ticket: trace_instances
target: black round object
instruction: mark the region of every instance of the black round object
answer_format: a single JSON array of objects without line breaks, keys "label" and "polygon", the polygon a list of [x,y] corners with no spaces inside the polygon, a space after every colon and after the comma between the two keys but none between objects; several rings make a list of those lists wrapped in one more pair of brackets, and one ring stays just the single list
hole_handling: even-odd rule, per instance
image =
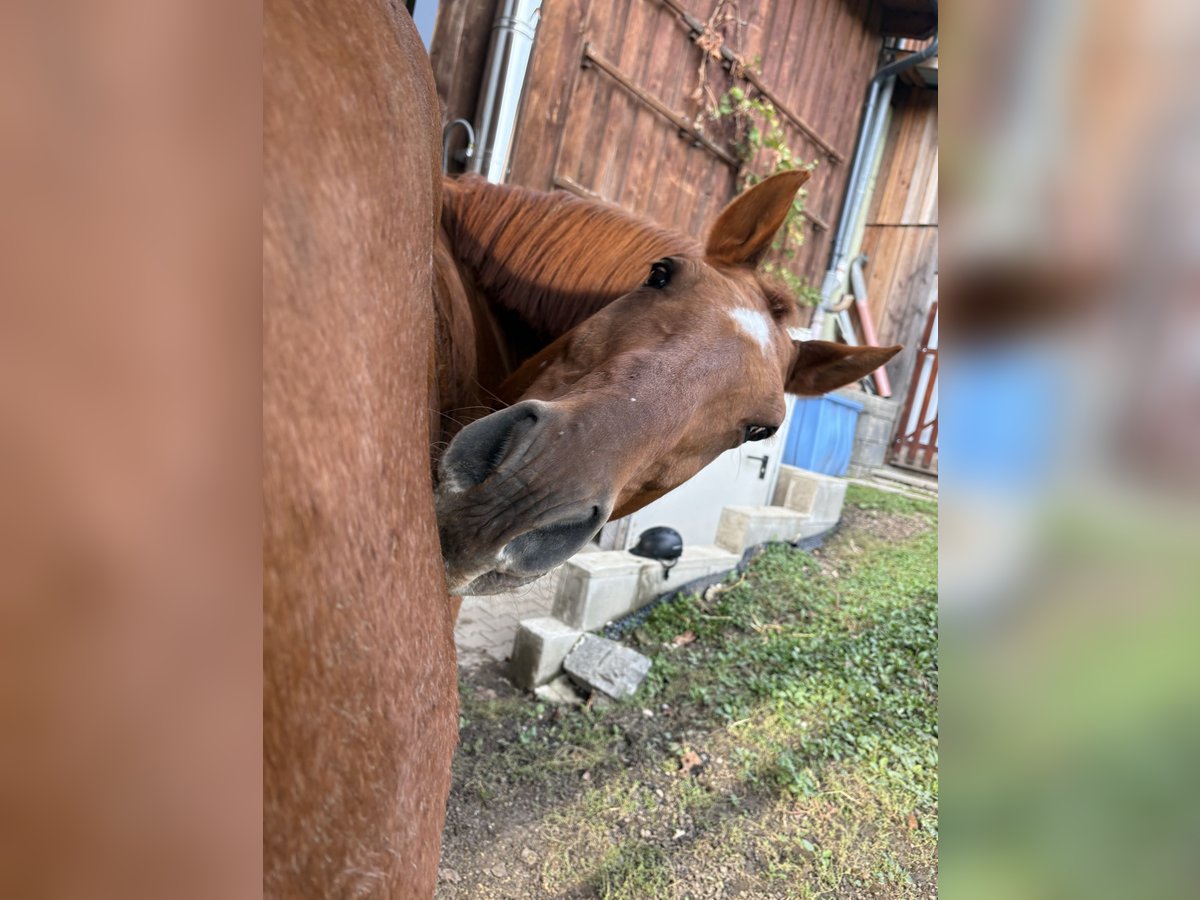
[{"label": "black round object", "polygon": [[671,528],[661,526],[648,529],[641,534],[636,545],[629,551],[636,555],[666,562],[676,561],[681,556],[683,548],[683,541],[680,533]]}]

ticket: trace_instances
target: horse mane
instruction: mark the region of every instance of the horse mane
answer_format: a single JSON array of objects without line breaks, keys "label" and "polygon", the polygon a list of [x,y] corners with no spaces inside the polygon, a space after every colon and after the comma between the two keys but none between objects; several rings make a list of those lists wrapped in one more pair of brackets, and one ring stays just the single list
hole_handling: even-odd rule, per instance
[{"label": "horse mane", "polygon": [[459,266],[466,268],[493,304],[520,317],[528,325],[550,338],[559,336],[646,280],[651,262],[670,255],[702,255],[702,248],[696,240],[641,219],[612,204],[584,199],[565,192],[546,193],[515,186],[496,186],[475,175],[445,180],[442,224],[453,245]]}]

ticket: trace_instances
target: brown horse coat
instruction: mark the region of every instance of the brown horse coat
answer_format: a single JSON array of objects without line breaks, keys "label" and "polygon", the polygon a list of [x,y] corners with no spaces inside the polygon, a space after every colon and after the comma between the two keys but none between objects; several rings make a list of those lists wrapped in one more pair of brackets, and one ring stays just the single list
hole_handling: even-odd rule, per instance
[{"label": "brown horse coat", "polygon": [[264,610],[264,891],[271,897],[429,897],[433,892],[457,721],[457,698],[452,626],[440,559],[429,471],[429,398],[433,367],[432,253],[440,205],[439,117],[429,64],[406,11],[372,0],[326,3],[268,0],[264,18],[263,524]]}]

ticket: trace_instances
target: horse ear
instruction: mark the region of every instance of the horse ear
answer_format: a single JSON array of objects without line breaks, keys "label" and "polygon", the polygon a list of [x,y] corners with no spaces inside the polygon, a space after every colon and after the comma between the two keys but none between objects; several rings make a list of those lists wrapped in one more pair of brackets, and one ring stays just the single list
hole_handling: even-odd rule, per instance
[{"label": "horse ear", "polygon": [[780,173],[766,179],[734,199],[721,213],[709,231],[705,252],[710,261],[732,265],[756,266],[769,247],[774,235],[782,225],[798,190],[812,174],[806,170],[794,170]]},{"label": "horse ear", "polygon": [[854,382],[879,368],[902,349],[901,345],[886,347],[855,347],[823,341],[796,341],[797,355],[786,386],[786,392],[802,395],[819,395]]}]

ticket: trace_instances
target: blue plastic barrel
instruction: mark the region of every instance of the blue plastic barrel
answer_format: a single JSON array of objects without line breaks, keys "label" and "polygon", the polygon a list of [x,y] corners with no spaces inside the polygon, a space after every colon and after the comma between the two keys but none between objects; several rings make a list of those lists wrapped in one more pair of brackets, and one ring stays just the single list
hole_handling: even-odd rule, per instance
[{"label": "blue plastic barrel", "polygon": [[829,394],[819,397],[797,398],[782,459],[785,464],[828,475],[841,476],[847,471],[852,453],[858,416],[864,405],[837,395]]}]

